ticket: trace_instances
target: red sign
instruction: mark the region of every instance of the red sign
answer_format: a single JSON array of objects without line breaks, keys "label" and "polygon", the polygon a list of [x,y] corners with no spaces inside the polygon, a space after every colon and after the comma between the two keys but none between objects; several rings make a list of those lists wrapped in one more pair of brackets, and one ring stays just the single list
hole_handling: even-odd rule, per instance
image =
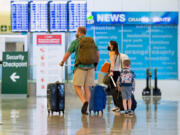
[{"label": "red sign", "polygon": [[60,35],[37,35],[37,44],[39,45],[44,44],[48,45],[46,44],[55,44],[55,45],[63,43],[62,42],[62,36]]}]

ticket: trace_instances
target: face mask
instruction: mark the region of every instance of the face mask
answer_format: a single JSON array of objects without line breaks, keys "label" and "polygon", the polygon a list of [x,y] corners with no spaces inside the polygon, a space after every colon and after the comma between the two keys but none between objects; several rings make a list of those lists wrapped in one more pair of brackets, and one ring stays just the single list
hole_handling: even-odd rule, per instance
[{"label": "face mask", "polygon": [[109,45],[107,49],[109,51],[111,51],[111,49]]}]

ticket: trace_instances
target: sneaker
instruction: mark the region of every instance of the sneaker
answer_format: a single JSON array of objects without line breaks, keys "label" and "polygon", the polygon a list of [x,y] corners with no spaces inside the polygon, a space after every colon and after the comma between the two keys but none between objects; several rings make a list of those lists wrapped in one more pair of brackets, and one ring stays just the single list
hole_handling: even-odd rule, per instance
[{"label": "sneaker", "polygon": [[128,113],[129,115],[133,115],[135,113],[133,111],[129,110]]},{"label": "sneaker", "polygon": [[126,116],[128,116],[128,111],[125,111],[124,114]]},{"label": "sneaker", "polygon": [[83,105],[81,110],[82,114],[88,115],[87,110],[88,106],[88,102],[86,101]]},{"label": "sneaker", "polygon": [[115,107],[111,109],[111,111],[115,111],[119,109],[119,108],[115,106]]},{"label": "sneaker", "polygon": [[121,114],[121,113],[113,111],[112,113],[116,116],[120,116]]},{"label": "sneaker", "polygon": [[114,111],[116,112],[120,112],[120,108],[119,108]]}]

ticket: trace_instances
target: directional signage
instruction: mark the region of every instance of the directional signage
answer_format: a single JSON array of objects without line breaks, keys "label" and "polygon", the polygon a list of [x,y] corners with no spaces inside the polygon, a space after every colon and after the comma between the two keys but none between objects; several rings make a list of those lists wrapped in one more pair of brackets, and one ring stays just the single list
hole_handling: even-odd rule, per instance
[{"label": "directional signage", "polygon": [[16,72],[14,72],[10,77],[13,82],[16,82],[17,79],[20,79],[20,76],[16,75]]},{"label": "directional signage", "polygon": [[28,62],[28,53],[26,52],[4,52],[3,55],[2,73],[2,94],[26,94],[27,92],[27,80]]}]

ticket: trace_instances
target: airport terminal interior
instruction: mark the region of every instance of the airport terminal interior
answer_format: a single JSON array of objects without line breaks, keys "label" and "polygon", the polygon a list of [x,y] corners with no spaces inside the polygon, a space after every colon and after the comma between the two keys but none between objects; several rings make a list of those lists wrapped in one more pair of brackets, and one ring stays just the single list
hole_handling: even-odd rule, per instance
[{"label": "airport terminal interior", "polygon": [[[180,135],[180,24],[180,0],[79,0],[0,0],[0,135]],[[92,107],[92,111],[87,114],[83,114],[81,109],[83,105],[74,88],[73,83],[74,64],[76,59],[76,55],[72,54],[62,67],[59,65],[71,44],[76,38],[76,32],[79,26],[86,27],[86,36],[93,38],[98,49],[99,53],[99,61],[95,73],[95,87],[90,87],[91,93],[91,98],[89,102],[89,108]],[[135,88],[134,95],[136,106],[133,114],[126,115],[123,109],[112,111],[114,105],[111,88],[103,81],[107,74],[101,70],[104,63],[110,62],[108,47],[111,40],[118,43],[119,52],[127,55],[131,63],[131,69],[135,74]],[[100,101],[104,102],[102,109],[97,111],[95,108],[101,106]],[[63,108],[52,112],[53,108]],[[103,92],[104,98],[100,98]],[[52,94],[54,90],[56,94]],[[119,92],[117,96],[119,99]],[[120,102],[122,103],[122,96]]]}]

